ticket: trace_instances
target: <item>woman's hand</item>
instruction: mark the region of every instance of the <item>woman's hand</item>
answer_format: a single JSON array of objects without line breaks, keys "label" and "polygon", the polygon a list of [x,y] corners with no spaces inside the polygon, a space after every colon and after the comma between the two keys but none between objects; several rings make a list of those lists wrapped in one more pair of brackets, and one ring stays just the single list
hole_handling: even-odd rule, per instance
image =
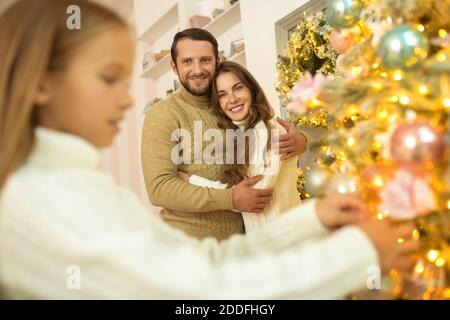
[{"label": "woman's hand", "polygon": [[189,181],[190,175],[184,172],[180,171],[178,171],[177,175],[178,175],[180,179],[181,179],[185,182],[189,183]]}]

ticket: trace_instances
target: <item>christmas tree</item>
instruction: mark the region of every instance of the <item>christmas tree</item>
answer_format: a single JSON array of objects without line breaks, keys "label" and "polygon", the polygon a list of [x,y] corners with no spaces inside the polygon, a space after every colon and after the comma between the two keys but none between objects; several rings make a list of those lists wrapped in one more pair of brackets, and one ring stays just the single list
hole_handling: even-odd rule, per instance
[{"label": "christmas tree", "polygon": [[[277,84],[276,88],[281,102],[290,113],[289,121],[301,128],[305,131],[305,127],[323,128],[326,127],[326,114],[324,110],[317,110],[304,115],[304,112],[299,112],[298,107],[305,108],[305,103],[301,104],[291,103],[292,99],[291,91],[299,79],[306,75],[315,75],[317,74],[328,75],[336,73],[336,60],[338,56],[338,51],[331,47],[330,41],[330,37],[335,35],[326,19],[324,10],[322,10],[310,15],[306,15],[302,18],[294,29],[290,31],[289,39],[285,46],[284,55],[279,55],[276,66],[277,72]],[[298,184],[299,195],[302,200],[311,196],[305,191],[304,180],[304,170],[307,166],[308,160],[305,165],[301,165],[298,169]],[[303,156],[301,160],[314,158],[314,154],[309,152]]]},{"label": "christmas tree", "polygon": [[[414,221],[417,226],[411,237],[422,240],[423,247],[412,275],[398,275],[393,269],[392,280],[402,280],[399,286],[392,286],[394,297],[410,299],[449,299],[450,249],[450,82],[450,0],[331,0],[326,12],[326,20],[330,28],[327,38],[329,46],[340,53],[336,61],[336,70],[322,73],[299,66],[299,81],[281,82],[285,89],[278,91],[285,96],[284,104],[292,114],[291,120],[303,128],[310,127],[321,130],[310,143],[310,150],[315,156],[308,166],[301,183],[305,197],[319,197],[332,192],[357,194],[365,200],[375,217],[395,221]],[[292,78],[297,75],[290,67]]]},{"label": "christmas tree", "polygon": [[305,16],[290,33],[288,42],[285,47],[285,55],[278,55],[277,68],[277,89],[281,101],[285,104],[290,101],[290,94],[291,90],[299,78],[307,72],[312,74],[321,73],[325,75],[330,74],[335,72],[335,66],[338,53],[330,45],[330,34],[332,29],[326,21],[324,11],[319,11],[311,15]]}]

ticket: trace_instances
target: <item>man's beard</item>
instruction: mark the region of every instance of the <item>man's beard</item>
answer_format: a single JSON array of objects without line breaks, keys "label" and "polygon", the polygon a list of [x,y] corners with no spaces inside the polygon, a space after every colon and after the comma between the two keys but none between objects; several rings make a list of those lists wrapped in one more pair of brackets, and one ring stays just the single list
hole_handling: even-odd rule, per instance
[{"label": "man's beard", "polygon": [[189,92],[193,95],[198,96],[202,96],[210,93],[211,85],[211,77],[208,73],[206,76],[208,76],[208,81],[205,87],[201,88],[194,87],[189,84],[189,78],[191,77],[187,77],[185,81],[179,79],[182,86]]}]

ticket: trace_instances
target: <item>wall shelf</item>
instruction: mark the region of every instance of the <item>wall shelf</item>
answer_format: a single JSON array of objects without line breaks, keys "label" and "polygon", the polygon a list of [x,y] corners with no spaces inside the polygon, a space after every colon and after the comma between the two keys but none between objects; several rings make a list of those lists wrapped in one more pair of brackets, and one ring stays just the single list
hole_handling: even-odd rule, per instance
[{"label": "wall shelf", "polygon": [[[204,3],[199,0],[174,0],[173,4],[160,11],[162,13],[149,21],[148,26],[144,25],[142,29],[144,30],[141,34],[138,39],[149,44],[149,50],[157,51],[165,49],[168,50],[168,46],[173,36],[173,33],[189,25],[189,20],[191,16],[196,14],[205,15],[204,10],[199,4]],[[231,42],[243,36],[239,34],[239,26],[241,22],[241,7],[239,1],[230,6],[206,25],[202,28],[213,34],[219,40],[219,48],[229,48]],[[160,60],[147,68],[141,75],[142,78],[155,80],[158,94],[160,94],[171,85],[167,75],[172,72],[170,65],[170,53]],[[246,62],[245,52],[243,51],[227,59],[245,66]],[[149,5],[144,7],[147,11],[153,8]],[[215,7],[217,3],[211,1],[210,6]],[[141,12],[143,17],[146,16]],[[142,4],[146,3],[142,0]]]},{"label": "wall shelf", "polygon": [[170,63],[170,53],[169,53],[157,62],[152,66],[147,69],[141,76],[142,78],[157,79],[161,77],[164,74],[170,71],[171,70]]},{"label": "wall shelf", "polygon": [[229,8],[223,12],[210,22],[202,28],[208,31],[212,34],[217,38],[231,27],[235,25],[241,21],[240,10],[240,1],[234,4]]},{"label": "wall shelf", "polygon": [[241,64],[242,66],[246,67],[246,58],[245,49],[240,52],[228,58],[227,57],[227,61],[230,61]]},{"label": "wall shelf", "polygon": [[152,43],[159,39],[162,36],[167,33],[170,29],[179,24],[178,9],[178,4],[176,3],[167,10],[160,18],[151,25],[149,27],[139,38],[139,40],[146,41]]}]

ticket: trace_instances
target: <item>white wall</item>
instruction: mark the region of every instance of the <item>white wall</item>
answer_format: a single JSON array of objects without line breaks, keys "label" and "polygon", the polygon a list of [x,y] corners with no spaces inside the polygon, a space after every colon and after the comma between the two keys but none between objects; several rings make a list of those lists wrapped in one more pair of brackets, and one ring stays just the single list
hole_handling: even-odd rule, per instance
[{"label": "white wall", "polygon": [[133,1],[131,0],[90,0],[97,3],[98,3],[111,9],[115,11],[121,15],[123,17],[127,19],[133,14]]},{"label": "white wall", "polygon": [[275,23],[308,2],[308,0],[272,0],[268,1],[254,0],[240,0],[241,4],[241,12],[243,32],[246,43],[247,67],[259,82],[266,94],[276,113],[280,114],[278,95],[275,89],[276,77],[276,63],[277,53]]},{"label": "white wall", "polygon": [[133,0],[134,8],[134,19],[136,24],[137,32],[140,36],[147,28],[158,20],[158,18],[177,2],[174,0]]}]

